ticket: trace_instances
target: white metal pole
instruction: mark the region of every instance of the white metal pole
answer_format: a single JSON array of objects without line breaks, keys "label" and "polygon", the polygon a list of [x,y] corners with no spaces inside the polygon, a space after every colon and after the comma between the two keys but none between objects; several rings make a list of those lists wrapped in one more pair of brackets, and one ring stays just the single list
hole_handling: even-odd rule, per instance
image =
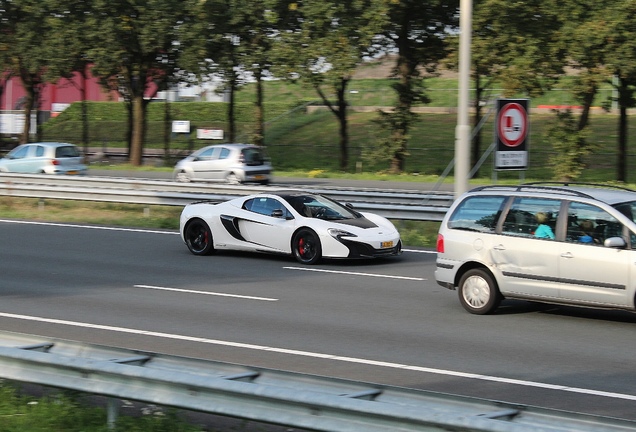
[{"label": "white metal pole", "polygon": [[460,34],[459,57],[459,84],[458,107],[458,122],[456,128],[455,155],[455,198],[468,190],[468,179],[470,155],[470,134],[471,130],[469,122],[469,92],[471,61],[472,8],[472,0],[460,0]]}]

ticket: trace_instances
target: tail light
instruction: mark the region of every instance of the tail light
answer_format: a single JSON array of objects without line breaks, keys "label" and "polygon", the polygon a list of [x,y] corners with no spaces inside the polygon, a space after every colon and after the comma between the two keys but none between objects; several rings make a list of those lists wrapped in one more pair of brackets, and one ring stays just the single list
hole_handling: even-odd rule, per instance
[{"label": "tail light", "polygon": [[59,165],[60,165],[60,161],[56,159],[52,159],[51,162],[51,164],[56,166]]},{"label": "tail light", "polygon": [[444,253],[444,238],[442,234],[438,234],[437,242],[436,244],[436,248],[438,253]]}]

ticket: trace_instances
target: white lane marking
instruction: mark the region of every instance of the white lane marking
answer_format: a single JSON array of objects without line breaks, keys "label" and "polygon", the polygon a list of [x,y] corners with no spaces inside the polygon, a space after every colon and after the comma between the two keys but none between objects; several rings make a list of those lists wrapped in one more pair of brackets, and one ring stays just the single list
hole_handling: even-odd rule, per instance
[{"label": "white lane marking", "polygon": [[177,235],[180,233],[173,231],[162,231],[147,229],[124,228],[120,227],[96,226],[84,225],[76,224],[58,223],[44,222],[30,221],[10,220],[0,219],[0,223],[7,223],[24,224],[48,226],[91,229],[111,231],[134,232],[144,233],[163,234]]},{"label": "white lane marking", "polygon": [[388,275],[369,273],[354,272],[344,271],[340,271],[321,269],[310,268],[300,267],[283,267],[283,269],[292,270],[306,271],[328,273],[349,275],[360,276],[372,277],[385,278],[405,280],[420,281],[425,281],[425,278],[410,277],[402,276]]},{"label": "white lane marking", "polygon": [[255,300],[266,301],[277,301],[280,299],[262,297],[241,295],[222,293],[214,292],[198,291],[194,290],[173,288],[148,285],[134,285],[135,288],[139,288],[159,290],[196,294],[238,298],[243,299]]},{"label": "white lane marking", "polygon": [[636,395],[619,393],[590,389],[501,377],[433,368],[359,358],[333,355],[329,354],[288,349],[220,340],[128,328],[48,318],[0,312],[0,317],[46,323],[132,334],[214,345],[224,346],[293,355],[381,367],[419,372],[500,383],[590,395],[623,400],[636,401]]}]

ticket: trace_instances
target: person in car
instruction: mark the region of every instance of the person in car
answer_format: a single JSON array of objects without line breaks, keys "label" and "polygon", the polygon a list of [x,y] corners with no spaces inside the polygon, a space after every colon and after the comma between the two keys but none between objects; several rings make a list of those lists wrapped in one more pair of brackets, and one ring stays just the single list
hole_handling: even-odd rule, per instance
[{"label": "person in car", "polygon": [[581,221],[579,225],[581,232],[580,237],[579,235],[578,241],[584,243],[599,243],[598,239],[594,235],[594,229],[595,227],[594,222],[588,219],[586,219]]},{"label": "person in car", "polygon": [[535,231],[534,236],[540,238],[555,239],[555,236],[553,232],[551,227],[547,223],[548,219],[549,219],[547,214],[543,212],[539,212],[534,216],[538,224],[539,224]]}]

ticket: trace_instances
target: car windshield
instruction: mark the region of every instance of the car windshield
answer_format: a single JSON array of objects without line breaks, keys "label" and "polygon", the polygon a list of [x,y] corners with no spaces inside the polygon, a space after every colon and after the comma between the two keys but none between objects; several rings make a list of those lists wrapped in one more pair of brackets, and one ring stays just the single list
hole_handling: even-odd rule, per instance
[{"label": "car windshield", "polygon": [[627,202],[613,205],[613,207],[633,221],[636,222],[635,218],[636,216],[636,201],[632,201],[634,202]]},{"label": "car windshield", "polygon": [[315,195],[294,195],[284,197],[287,202],[303,216],[329,220],[333,220],[354,219],[362,216],[352,209],[328,198],[320,195]]}]

